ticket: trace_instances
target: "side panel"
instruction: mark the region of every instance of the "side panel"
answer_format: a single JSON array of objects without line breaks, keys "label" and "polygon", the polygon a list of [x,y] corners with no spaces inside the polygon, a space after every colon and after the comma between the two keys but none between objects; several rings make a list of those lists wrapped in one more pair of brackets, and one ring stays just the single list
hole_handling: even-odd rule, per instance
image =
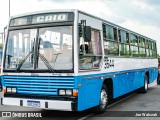
[{"label": "side panel", "polygon": [[114,89],[113,98],[115,98],[130,92],[139,88],[143,87],[144,85],[144,80],[145,70],[142,71],[144,72],[137,72],[137,70],[131,72],[129,71],[124,71],[126,72],[118,75],[115,75],[114,79],[113,77],[113,87]]},{"label": "side panel", "polygon": [[156,69],[152,69],[150,70],[149,71],[149,83],[152,83],[156,78],[157,80],[158,74],[158,70]]},{"label": "side panel", "polygon": [[125,94],[133,91],[144,86],[144,79],[145,75],[148,70],[152,73],[152,76],[150,76],[150,82],[152,83],[156,78],[158,72],[157,72],[156,68],[148,68],[146,69],[139,69],[123,71],[119,72],[115,72],[99,74],[86,75],[82,76],[77,76],[76,79],[77,82],[75,83],[80,83],[83,85],[80,87],[78,87],[79,92],[78,99],[78,111],[84,110],[95,106],[99,105],[100,101],[100,92],[102,85],[103,81],[107,78],[111,78],[113,81],[113,98],[116,98],[121,96]]},{"label": "side panel", "polygon": [[[78,111],[84,110],[95,106],[99,104],[100,99],[99,99],[101,87],[102,81],[99,77],[98,79],[96,74],[96,76],[90,75],[91,76],[87,75],[89,76],[78,76],[76,77],[79,82],[77,82],[83,84],[81,85],[83,86],[79,87],[78,92]],[[99,74],[98,76],[100,76]]]},{"label": "side panel", "polygon": [[[117,56],[116,57],[112,56],[104,56],[104,51],[102,29],[102,21],[86,15],[81,13],[79,13],[78,22],[80,23],[81,20],[86,20],[86,25],[99,30],[101,31],[101,40],[103,55],[100,69],[95,71],[96,70],[79,71],[75,74],[81,82],[79,83],[82,83],[82,87],[79,88],[78,105],[78,110],[84,110],[90,108],[99,104],[100,96],[100,92],[102,85],[103,81],[107,78],[111,78],[113,81],[113,98],[116,98],[127,93],[142,87],[144,86],[144,77],[146,72],[149,71],[149,83],[152,83],[156,78],[156,70],[154,73],[152,69],[156,69],[158,65],[158,63],[157,59],[147,59],[137,57],[137,58],[128,57],[128,58]],[[102,75],[103,79],[104,80],[100,79],[94,78],[98,76],[101,77]],[[84,79],[87,78],[90,77],[90,79]],[[79,54],[78,51],[79,51],[78,49],[77,54]],[[77,58],[77,62],[79,61]]]}]

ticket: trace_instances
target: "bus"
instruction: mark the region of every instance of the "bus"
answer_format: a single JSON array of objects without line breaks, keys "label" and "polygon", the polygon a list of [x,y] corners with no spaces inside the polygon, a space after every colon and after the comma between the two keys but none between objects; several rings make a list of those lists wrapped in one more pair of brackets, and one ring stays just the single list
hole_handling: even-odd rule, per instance
[{"label": "bus", "polygon": [[3,55],[2,79],[3,91],[4,95],[2,99],[2,105],[6,105],[30,107],[66,111],[82,111],[93,107],[96,112],[100,113],[105,111],[108,105],[112,100],[128,93],[136,90],[140,92],[146,93],[148,89],[148,84],[153,83],[157,78],[158,69],[157,71],[158,63],[156,41],[152,39],[127,29],[87,13],[77,10],[53,10],[48,11],[44,11],[19,15],[10,18],[8,26]]},{"label": "bus", "polygon": [[2,87],[1,76],[1,69],[2,57],[2,49],[0,49],[0,91],[2,91]]}]

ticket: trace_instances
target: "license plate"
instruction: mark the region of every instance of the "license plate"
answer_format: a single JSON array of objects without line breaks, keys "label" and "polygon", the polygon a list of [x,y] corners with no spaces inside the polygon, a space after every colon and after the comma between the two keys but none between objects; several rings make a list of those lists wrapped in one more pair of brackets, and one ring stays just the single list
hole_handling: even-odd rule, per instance
[{"label": "license plate", "polygon": [[27,102],[27,106],[36,107],[40,107],[40,101],[34,101],[28,100]]}]

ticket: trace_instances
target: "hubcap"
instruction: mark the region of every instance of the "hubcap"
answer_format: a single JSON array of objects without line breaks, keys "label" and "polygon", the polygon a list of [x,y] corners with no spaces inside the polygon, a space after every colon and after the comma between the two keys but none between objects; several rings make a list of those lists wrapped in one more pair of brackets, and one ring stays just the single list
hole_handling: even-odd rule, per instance
[{"label": "hubcap", "polygon": [[108,101],[108,97],[105,89],[102,89],[101,94],[101,107],[104,108],[106,107],[104,106],[106,106]]}]

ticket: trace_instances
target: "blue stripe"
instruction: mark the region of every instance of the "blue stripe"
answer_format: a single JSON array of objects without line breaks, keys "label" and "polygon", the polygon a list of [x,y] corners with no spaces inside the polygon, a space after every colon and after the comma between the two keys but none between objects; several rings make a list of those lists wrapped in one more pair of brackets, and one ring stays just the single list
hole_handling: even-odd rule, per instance
[{"label": "blue stripe", "polygon": [[28,87],[33,88],[31,87],[43,88],[47,89],[48,88],[65,88],[63,89],[68,88],[75,88],[73,87],[60,86],[35,86],[21,85],[17,85],[9,84],[5,84],[5,86],[12,87],[12,86],[15,87],[19,87],[17,88],[22,87]]},{"label": "blue stripe", "polygon": [[[41,89],[37,88],[33,88],[30,90],[35,91],[57,91],[57,89]],[[20,90],[28,90],[31,88],[18,88],[17,90],[19,91]]]},{"label": "blue stripe", "polygon": [[[58,80],[48,80],[47,82],[52,83],[52,82],[56,83],[54,82],[65,83],[74,83],[73,79],[72,81],[64,80],[63,81],[61,80],[62,81]],[[17,79],[17,81],[22,81],[26,82],[24,81],[31,82],[37,82],[37,80],[30,79],[26,80],[28,79]],[[5,81],[15,81],[15,79],[5,79]],[[46,79],[42,80],[38,80],[38,82],[46,82]]]},{"label": "blue stripe", "polygon": [[4,76],[4,78],[11,78],[11,79],[15,78],[22,79],[22,78],[29,79],[43,79],[48,80],[53,79],[62,80],[66,80],[64,79],[68,80],[72,80],[75,78],[73,77],[57,77],[51,76],[53,77],[43,76],[45,77],[41,76],[42,77],[36,76]]},{"label": "blue stripe", "polygon": [[37,91],[39,92],[27,91],[20,91],[17,93],[28,94],[35,94],[48,95],[57,95],[57,93],[53,92],[41,92]]},{"label": "blue stripe", "polygon": [[[5,84],[11,84],[24,85],[49,85],[50,82],[44,83],[40,83],[36,82],[38,83],[25,82],[13,82],[15,83],[11,82],[5,82]],[[55,84],[50,84],[50,86],[58,86],[56,85],[65,86],[73,86],[73,84],[66,84],[60,83],[62,84],[58,83],[53,83]]]}]

